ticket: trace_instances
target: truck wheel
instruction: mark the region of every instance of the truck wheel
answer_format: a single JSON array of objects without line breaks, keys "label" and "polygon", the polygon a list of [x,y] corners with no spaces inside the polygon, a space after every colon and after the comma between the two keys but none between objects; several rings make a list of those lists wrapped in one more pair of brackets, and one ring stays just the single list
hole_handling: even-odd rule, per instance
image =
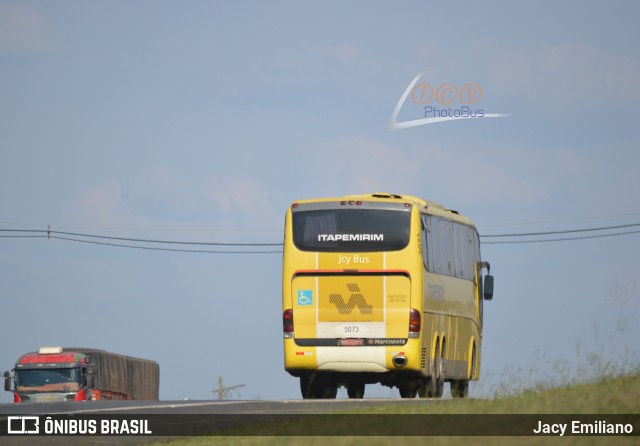
[{"label": "truck wheel", "polygon": [[361,399],[364,397],[365,389],[365,383],[355,382],[357,383],[349,383],[347,386],[347,393],[349,398]]}]

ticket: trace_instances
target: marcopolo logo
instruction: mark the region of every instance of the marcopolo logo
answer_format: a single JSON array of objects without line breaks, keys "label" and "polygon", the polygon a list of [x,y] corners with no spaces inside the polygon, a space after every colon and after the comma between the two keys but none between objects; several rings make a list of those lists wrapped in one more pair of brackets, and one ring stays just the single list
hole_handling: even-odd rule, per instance
[{"label": "marcopolo logo", "polygon": [[[489,113],[481,106],[480,102],[483,97],[483,90],[480,84],[471,82],[458,85],[449,82],[439,83],[418,82],[425,73],[421,73],[416,76],[408,86],[392,112],[388,125],[389,130],[396,130],[423,125],[454,120],[505,117],[509,114],[497,113]],[[415,108],[419,107],[421,118],[398,122],[398,116],[409,97]]]}]

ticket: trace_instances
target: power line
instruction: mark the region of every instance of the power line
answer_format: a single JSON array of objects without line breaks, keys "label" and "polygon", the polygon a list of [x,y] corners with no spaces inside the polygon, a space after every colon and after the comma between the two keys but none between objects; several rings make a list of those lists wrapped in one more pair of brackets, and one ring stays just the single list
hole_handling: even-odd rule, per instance
[{"label": "power line", "polygon": [[640,233],[640,229],[636,231],[632,231],[610,234],[601,234],[597,235],[585,236],[562,238],[548,239],[526,240],[516,240],[498,241],[480,242],[483,244],[524,244],[531,243],[554,242],[565,241],[578,240],[598,238],[620,236],[624,235]]},{"label": "power line", "polygon": [[171,244],[193,245],[214,246],[281,246],[283,243],[232,243],[210,242],[192,242],[174,241],[162,240],[140,239],[95,235],[76,233],[57,231],[51,231],[52,234],[56,234],[94,238],[114,240],[148,243]]},{"label": "power line", "polygon": [[591,220],[598,220],[634,216],[638,216],[640,212],[634,212],[630,213],[611,214],[603,215],[597,215],[586,217],[579,217],[558,219],[525,221],[506,223],[496,223],[487,225],[483,225],[483,227],[488,227],[492,228],[499,227],[506,227],[521,226],[536,225],[554,223],[571,222]]},{"label": "power line", "polygon": [[[128,245],[115,243],[101,242],[90,240],[84,240],[54,235],[48,238],[76,242],[100,245],[136,249],[160,251],[178,252],[197,253],[228,254],[269,254],[282,253],[282,250],[258,251],[239,251],[217,250],[199,250],[189,249],[169,248],[165,248],[146,246]],[[42,238],[47,238],[47,236],[38,236]]]},{"label": "power line", "polygon": [[47,236],[45,235],[0,235],[0,238],[47,238]]},{"label": "power line", "polygon": [[18,232],[39,233],[43,233],[49,236],[52,234],[58,234],[66,236],[93,238],[144,243],[167,244],[196,245],[207,246],[282,246],[282,243],[234,243],[212,242],[190,242],[184,241],[162,240],[145,239],[129,238],[109,236],[90,234],[59,231],[51,230],[31,230],[9,229],[0,229],[0,232]]},{"label": "power line", "polygon": [[[479,236],[482,238],[501,237],[499,238],[506,237],[533,236],[571,233],[586,232],[606,230],[617,229],[640,226],[640,223],[634,223],[632,224],[602,227],[569,230],[526,233],[498,234],[483,235]],[[626,233],[620,233],[623,234],[628,234]]]},{"label": "power line", "polygon": [[[149,243],[161,243],[209,246],[225,246],[229,247],[248,246],[282,246],[282,243],[224,243],[202,242],[183,242],[163,240],[134,239],[85,234],[68,233],[60,231],[49,230],[19,229],[0,229],[0,233],[12,233],[12,235],[0,235],[1,238],[39,238],[54,239],[74,242],[107,246],[135,249],[176,252],[219,254],[273,254],[282,253],[282,250],[266,250],[262,251],[254,250],[204,250],[177,248],[168,248],[115,243],[81,239],[65,236],[70,235],[82,236],[89,238],[116,240]],[[35,233],[41,235],[31,235]]]},{"label": "power line", "polygon": [[[243,247],[282,247],[284,243],[238,243],[216,242],[202,242],[167,240],[117,237],[103,235],[58,231],[49,229],[44,230],[36,229],[0,229],[0,238],[44,238],[99,245],[135,249],[175,252],[220,254],[273,254],[282,253],[282,249],[274,250],[206,250],[179,248],[169,248],[118,243],[80,239],[76,237],[106,240],[141,243],[198,246]],[[532,236],[568,234],[638,227],[640,223],[630,224],[555,231],[520,233],[479,235],[482,238],[498,238]],[[640,230],[607,234],[600,234],[596,235],[547,239],[517,240],[482,241],[481,244],[519,244],[556,242],[621,236],[640,233]],[[6,235],[1,233],[10,233]]]}]

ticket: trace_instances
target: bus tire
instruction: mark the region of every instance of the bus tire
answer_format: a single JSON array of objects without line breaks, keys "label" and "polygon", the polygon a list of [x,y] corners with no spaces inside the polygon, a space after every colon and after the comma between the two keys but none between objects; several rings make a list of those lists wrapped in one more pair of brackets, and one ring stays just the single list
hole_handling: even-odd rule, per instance
[{"label": "bus tire", "polygon": [[314,380],[311,376],[305,375],[300,377],[300,388],[303,399],[309,399],[314,398],[313,393],[313,388]]},{"label": "bus tire", "polygon": [[418,393],[419,388],[418,385],[417,385],[413,383],[409,383],[411,384],[407,384],[399,385],[398,387],[401,398],[415,398]]},{"label": "bus tire", "polygon": [[419,382],[418,392],[418,396],[421,398],[427,398],[428,396],[428,387],[430,383],[428,378],[421,378]]},{"label": "bus tire", "polygon": [[303,399],[335,399],[337,395],[337,384],[331,383],[324,383],[313,376],[307,375],[300,377],[300,386]]},{"label": "bus tire", "polygon": [[432,377],[428,378],[426,388],[426,396],[429,398],[440,398],[443,396],[444,388],[444,382],[440,378]]},{"label": "bus tire", "polygon": [[322,399],[335,399],[337,395],[338,385],[334,384],[329,383],[329,384],[317,386],[317,398]]},{"label": "bus tire", "polygon": [[451,396],[454,398],[465,398],[468,396],[469,380],[451,380],[450,384]]},{"label": "bus tire", "polygon": [[359,382],[355,382],[353,383],[349,383],[347,386],[347,393],[349,398],[360,399],[364,398],[365,390],[365,383]]},{"label": "bus tire", "polygon": [[427,381],[426,389],[427,391],[427,397],[432,398],[441,398],[443,394],[444,386],[444,378],[442,374],[444,359],[440,357],[440,349],[438,348],[434,357],[433,369],[432,375]]}]

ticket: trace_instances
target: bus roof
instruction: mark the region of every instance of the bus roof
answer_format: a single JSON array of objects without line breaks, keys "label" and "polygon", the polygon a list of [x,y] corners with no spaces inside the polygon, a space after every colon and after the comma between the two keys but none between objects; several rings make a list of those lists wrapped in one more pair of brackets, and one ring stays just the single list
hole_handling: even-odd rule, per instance
[{"label": "bus roof", "polygon": [[441,205],[435,202],[426,200],[412,195],[401,195],[383,192],[377,192],[370,194],[364,194],[348,195],[341,197],[335,197],[317,198],[300,200],[296,200],[295,203],[313,203],[352,200],[360,200],[384,202],[402,202],[409,203],[419,208],[421,212],[450,219],[461,223],[473,226],[473,222],[468,218],[459,214],[457,211],[448,209]]}]

